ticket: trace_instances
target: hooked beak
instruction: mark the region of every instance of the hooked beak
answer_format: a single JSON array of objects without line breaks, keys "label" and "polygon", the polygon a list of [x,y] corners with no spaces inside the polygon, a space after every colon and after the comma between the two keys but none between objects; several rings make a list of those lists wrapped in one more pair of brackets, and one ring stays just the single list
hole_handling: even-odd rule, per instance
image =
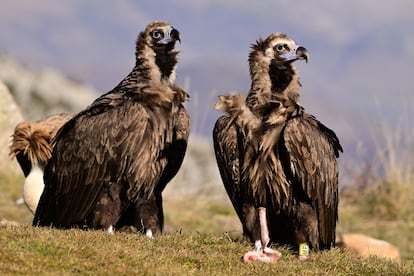
[{"label": "hooked beak", "polygon": [[304,60],[307,62],[305,63],[307,63],[309,59],[309,53],[305,47],[297,45],[294,45],[296,46],[292,48],[290,52],[281,55],[279,56],[283,58],[287,61]]},{"label": "hooked beak", "polygon": [[160,44],[167,44],[171,42],[179,41],[181,44],[181,40],[179,31],[177,29],[171,28],[165,33],[164,38],[157,42]]}]

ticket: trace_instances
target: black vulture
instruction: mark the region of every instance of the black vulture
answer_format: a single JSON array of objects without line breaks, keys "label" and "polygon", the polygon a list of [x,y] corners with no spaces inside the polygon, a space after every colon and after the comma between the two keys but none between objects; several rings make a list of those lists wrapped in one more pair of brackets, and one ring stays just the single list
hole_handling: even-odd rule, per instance
[{"label": "black vulture", "polygon": [[[309,249],[315,251],[331,248],[335,242],[336,225],[338,217],[338,171],[337,158],[342,148],[336,134],[311,115],[305,112],[303,107],[299,103],[299,89],[301,85],[294,64],[296,60],[308,60],[309,55],[307,50],[282,33],[275,33],[264,39],[260,39],[253,44],[249,57],[251,84],[250,92],[246,98],[236,94],[221,96],[215,107],[229,115],[219,117],[212,132],[217,162],[226,191],[242,224],[244,234],[255,246],[257,253],[245,255],[245,260],[255,259],[270,260],[277,260],[280,255],[267,248],[269,241],[281,245],[289,246],[304,256]],[[268,228],[268,235],[261,235],[261,230]]]},{"label": "black vulture", "polygon": [[162,201],[162,191],[179,170],[185,154],[189,133],[189,116],[183,105],[189,96],[184,90],[174,84],[178,52],[175,48],[175,42],[180,41],[180,32],[167,22],[156,21],[147,25],[144,31],[139,33],[136,43],[136,63],[131,72],[112,90],[96,99],[91,105],[68,121],[59,131],[54,142],[53,154],[45,169],[44,178],[45,188],[38,205],[33,222],[33,226],[50,226],[60,228],[78,227],[90,229],[105,229],[109,232],[131,225],[151,236],[162,232],[164,220]]}]

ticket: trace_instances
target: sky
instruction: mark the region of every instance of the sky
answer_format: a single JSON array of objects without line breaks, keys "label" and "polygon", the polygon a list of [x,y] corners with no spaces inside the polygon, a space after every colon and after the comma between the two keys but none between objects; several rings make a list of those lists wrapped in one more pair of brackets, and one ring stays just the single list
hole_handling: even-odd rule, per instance
[{"label": "sky", "polygon": [[182,33],[182,43],[176,46],[180,52],[177,74],[177,84],[188,89],[191,99],[187,105],[192,119],[192,134],[210,137],[215,119],[221,114],[211,109],[218,95],[233,92],[247,93],[250,85],[247,60],[251,45],[260,37],[264,38],[274,32],[284,32],[310,51],[310,63],[296,62],[302,83],[301,94],[301,103],[305,108],[337,133],[349,154],[367,151],[371,136],[385,124],[390,131],[413,128],[412,120],[414,99],[414,86],[412,65],[414,61],[414,0],[383,1],[367,0],[330,1],[326,0],[307,1],[267,0],[256,1],[222,0],[121,1],[41,0],[3,0],[0,12],[0,53],[5,53],[34,68],[52,67],[83,83],[92,86],[100,93],[108,91],[120,82],[130,71],[134,64],[134,50],[137,34],[144,29],[147,23],[154,20],[167,20]]}]

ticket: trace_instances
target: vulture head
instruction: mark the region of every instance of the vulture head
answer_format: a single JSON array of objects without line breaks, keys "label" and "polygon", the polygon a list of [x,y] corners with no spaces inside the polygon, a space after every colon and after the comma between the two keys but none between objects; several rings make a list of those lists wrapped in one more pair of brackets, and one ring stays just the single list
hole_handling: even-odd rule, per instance
[{"label": "vulture head", "polygon": [[179,31],[172,26],[168,23],[163,21],[154,21],[146,26],[145,31],[141,35],[143,36],[150,47],[154,47],[157,51],[162,49],[168,51],[173,49],[176,41],[181,41]]},{"label": "vulture head", "polygon": [[309,54],[306,48],[299,45],[285,34],[281,33],[273,33],[265,39],[260,38],[256,43],[251,45],[252,50],[249,55],[249,66],[252,83],[250,93],[247,100],[252,110],[261,109],[263,110],[263,106],[274,100],[279,103],[283,102],[287,99],[295,105],[299,103],[299,86],[300,88],[299,78],[294,65],[294,61],[299,60],[309,61]]},{"label": "vulture head", "polygon": [[[281,65],[286,65],[286,63],[290,63],[296,60],[304,60],[307,62],[309,59],[309,54],[306,48],[296,44],[294,40],[291,39],[286,35],[282,33],[275,33],[272,34],[262,42],[263,46],[264,55],[271,61],[272,66]],[[260,44],[260,42],[257,43]]]},{"label": "vulture head", "polygon": [[139,34],[136,44],[136,51],[137,65],[140,61],[140,56],[155,56],[155,62],[162,74],[161,78],[165,78],[169,79],[170,83],[173,83],[175,79],[175,67],[177,63],[177,57],[178,51],[175,50],[175,44],[177,41],[181,42],[180,32],[169,23],[164,21],[154,21],[147,25],[144,31]]}]

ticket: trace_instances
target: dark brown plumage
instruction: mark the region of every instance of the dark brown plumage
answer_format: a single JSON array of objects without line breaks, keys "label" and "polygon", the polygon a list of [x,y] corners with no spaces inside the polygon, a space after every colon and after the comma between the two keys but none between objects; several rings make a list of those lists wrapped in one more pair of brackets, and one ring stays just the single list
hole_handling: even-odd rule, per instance
[{"label": "dark brown plumage", "polygon": [[57,136],[53,153],[45,171],[45,187],[32,225],[49,226],[61,228],[75,227],[102,228],[111,232],[113,227],[118,228],[128,225],[132,225],[144,231],[150,236],[161,232],[163,227],[162,191],[181,166],[186,149],[189,132],[189,117],[182,104],[188,97],[187,93],[174,84],[177,59],[176,42],[180,40],[180,33],[167,22],[156,21],[149,24],[144,31],[139,34],[136,44],[136,64],[131,73],[112,90],[98,98],[85,110],[81,112],[61,128]]},{"label": "dark brown plumage", "polygon": [[281,33],[275,33],[253,45],[249,58],[250,71],[252,82],[250,91],[246,99],[239,95],[220,96],[216,108],[229,114],[218,119],[213,130],[214,145],[218,165],[225,188],[243,226],[243,231],[250,241],[255,242],[256,248],[266,247],[267,243],[259,242],[261,238],[258,208],[264,207],[267,213],[267,221],[271,241],[283,245],[289,245],[297,250],[300,243],[308,244],[311,250],[328,249],[334,244],[338,202],[338,169],[336,160],[342,148],[335,133],[309,114],[299,105],[299,81],[293,62],[299,59],[309,60],[307,50],[303,47],[297,46],[293,40]]}]

